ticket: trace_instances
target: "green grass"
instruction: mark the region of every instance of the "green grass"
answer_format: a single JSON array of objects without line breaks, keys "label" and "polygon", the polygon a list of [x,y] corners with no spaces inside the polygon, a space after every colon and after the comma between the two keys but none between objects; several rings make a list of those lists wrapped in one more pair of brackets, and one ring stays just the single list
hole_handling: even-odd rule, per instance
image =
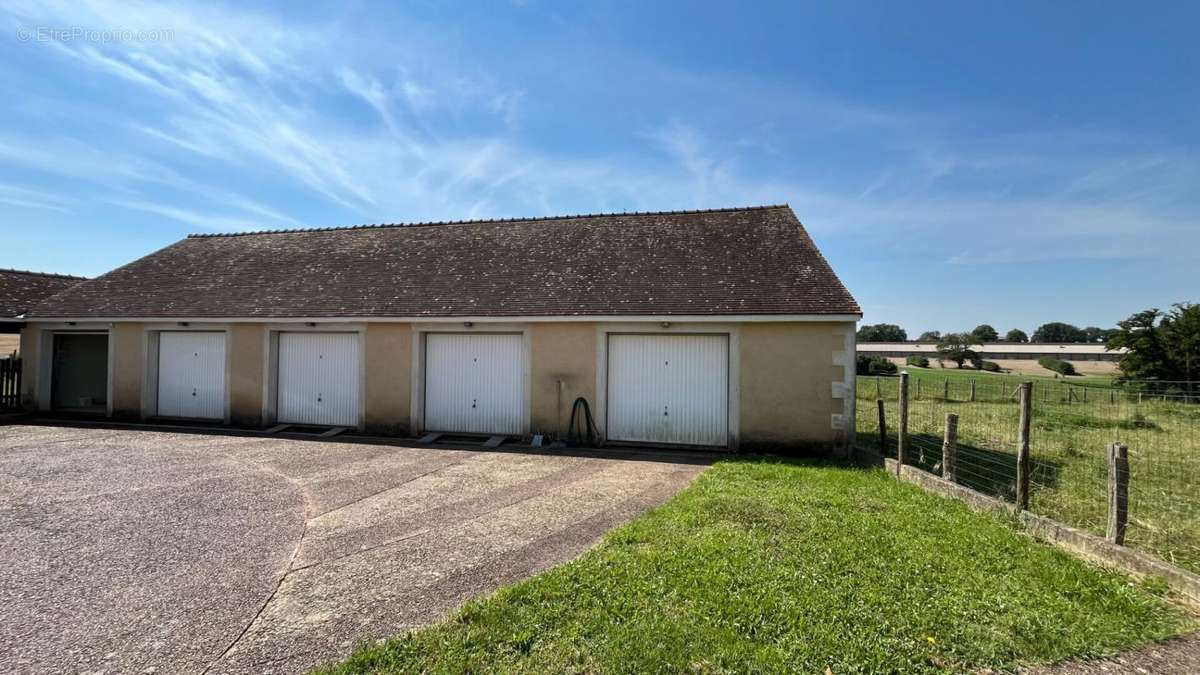
[{"label": "green grass", "polygon": [[[1031,511],[1103,536],[1107,521],[1107,447],[1116,440],[1127,444],[1130,452],[1130,520],[1126,544],[1151,553],[1191,571],[1200,572],[1200,414],[1200,405],[1146,397],[1140,404],[1135,396],[1118,395],[1110,399],[1110,390],[1090,389],[1085,403],[1079,386],[1069,401],[1065,385],[1035,381],[1031,440],[1032,476]],[[980,385],[976,402],[970,402],[968,385],[951,379],[951,400],[942,400],[942,382],[925,380],[921,399],[916,398],[915,382],[910,383],[910,430],[917,463],[923,451],[927,469],[940,459],[945,416],[949,411],[959,415],[959,481],[988,493],[1011,499],[1015,490],[1018,405],[1004,390]],[[878,446],[874,377],[859,377],[858,428],[860,445]],[[884,379],[882,389],[890,427],[889,453],[894,456],[897,401],[896,378]]]},{"label": "green grass", "polygon": [[874,469],[857,469],[797,461],[731,460],[717,464],[668,504],[609,534],[603,543],[577,560],[472,602],[445,622],[360,651],[324,673],[719,672],[950,672],[1101,655],[1174,634],[1188,625],[1186,617],[1146,587],[1097,569],[1021,535],[1002,518],[972,513],[959,503],[933,496]]}]

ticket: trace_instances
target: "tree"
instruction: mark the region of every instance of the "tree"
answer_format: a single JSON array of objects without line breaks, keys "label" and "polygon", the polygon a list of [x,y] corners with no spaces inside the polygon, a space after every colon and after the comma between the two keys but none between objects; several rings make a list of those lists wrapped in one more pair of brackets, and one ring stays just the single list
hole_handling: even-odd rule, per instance
[{"label": "tree", "polygon": [[1087,342],[1087,337],[1084,331],[1070,324],[1059,322],[1052,322],[1041,325],[1034,333],[1031,341],[1037,343],[1078,343]]},{"label": "tree", "polygon": [[982,343],[994,342],[998,340],[999,336],[995,328],[987,324],[981,324],[971,331],[970,335],[975,342]]},{"label": "tree", "polygon": [[1116,333],[1117,329],[1104,329],[1092,326],[1083,329],[1087,342],[1094,343],[1104,343]]},{"label": "tree", "polygon": [[980,360],[979,355],[970,348],[974,340],[969,334],[950,333],[943,335],[937,346],[939,358],[956,363],[957,367],[961,369],[964,362],[969,360],[974,363]]},{"label": "tree", "polygon": [[865,325],[860,327],[857,334],[858,341],[863,342],[901,342],[907,340],[907,334],[900,326],[892,324],[876,324],[874,325]]},{"label": "tree", "polygon": [[1167,346],[1164,341],[1159,321],[1163,314],[1159,309],[1155,308],[1136,313],[1125,320],[1118,322],[1117,333],[1108,341],[1107,346],[1110,350],[1121,349],[1128,350],[1118,363],[1122,380],[1171,379],[1171,369]]},{"label": "tree", "polygon": [[[1119,363],[1122,380],[1153,380],[1190,383],[1200,379],[1200,305],[1189,303],[1177,303],[1168,313],[1153,309],[1140,312],[1119,323],[1116,333],[1107,343],[1109,349],[1123,348],[1128,350]],[[1194,385],[1188,384],[1185,390],[1190,394],[1195,392]]]},{"label": "tree", "polygon": [[1029,343],[1029,336],[1022,330],[1014,328],[1006,333],[1004,340],[1005,342],[1020,343]]},{"label": "tree", "polygon": [[936,342],[941,339],[941,335],[940,331],[925,331],[919,336],[918,341],[925,342]]},{"label": "tree", "polygon": [[1193,382],[1200,380],[1200,305],[1189,303],[1176,303],[1169,314],[1163,318],[1161,327],[1164,332],[1167,351],[1174,365],[1173,369],[1176,374],[1172,378],[1188,381],[1188,393],[1193,393]]}]

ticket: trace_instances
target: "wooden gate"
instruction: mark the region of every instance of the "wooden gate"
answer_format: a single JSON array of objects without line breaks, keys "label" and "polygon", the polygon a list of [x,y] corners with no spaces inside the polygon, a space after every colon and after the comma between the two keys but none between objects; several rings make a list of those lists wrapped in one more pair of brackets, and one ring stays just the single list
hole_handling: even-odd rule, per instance
[{"label": "wooden gate", "polygon": [[0,409],[20,409],[21,375],[21,359],[14,357],[0,358]]}]

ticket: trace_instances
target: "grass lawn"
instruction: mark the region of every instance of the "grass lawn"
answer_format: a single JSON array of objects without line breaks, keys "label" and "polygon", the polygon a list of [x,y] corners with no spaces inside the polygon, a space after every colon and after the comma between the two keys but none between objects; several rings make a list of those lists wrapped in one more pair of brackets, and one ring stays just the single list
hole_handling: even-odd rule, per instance
[{"label": "grass lawn", "polygon": [[445,622],[360,651],[325,673],[510,672],[822,672],[828,667],[833,673],[956,671],[1101,655],[1180,632],[1189,619],[1149,590],[1028,539],[999,517],[982,515],[887,476],[883,471],[798,461],[738,459],[719,462],[674,500],[608,535],[603,543],[577,560],[470,603]]},{"label": "grass lawn", "polygon": [[[1031,435],[1032,481],[1030,510],[1096,534],[1105,534],[1107,519],[1107,447],[1116,440],[1129,446],[1130,467],[1128,544],[1192,571],[1200,572],[1200,446],[1200,405],[1147,397],[1142,401],[1120,393],[1110,399],[1111,390],[1091,389],[1085,403],[1079,386],[1068,402],[1065,385],[1034,381]],[[910,382],[910,438],[915,451],[910,460],[931,470],[940,459],[946,413],[958,414],[959,481],[973,488],[1011,500],[1014,496],[1019,407],[1014,398],[997,395],[1000,389],[979,379],[977,400],[969,403],[969,383],[951,379],[950,400],[943,399],[943,380],[925,380],[922,397],[916,398],[915,382]],[[858,443],[877,448],[876,377],[866,376],[858,378]],[[897,378],[880,378],[889,424],[888,455],[895,456],[898,405]]]}]

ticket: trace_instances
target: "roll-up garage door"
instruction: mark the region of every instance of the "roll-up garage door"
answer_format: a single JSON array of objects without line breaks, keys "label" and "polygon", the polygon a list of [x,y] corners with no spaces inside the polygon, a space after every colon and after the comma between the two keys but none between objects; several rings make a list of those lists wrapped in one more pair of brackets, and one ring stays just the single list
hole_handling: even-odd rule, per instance
[{"label": "roll-up garage door", "polygon": [[361,380],[359,336],[355,333],[313,332],[281,332],[278,337],[278,365],[277,420],[282,423],[328,426],[355,426],[359,425]]},{"label": "roll-up garage door", "polygon": [[426,335],[424,425],[427,430],[438,431],[518,435],[525,432],[525,373],[523,338],[521,334],[461,334],[432,333]]},{"label": "roll-up garage door", "polygon": [[729,343],[727,335],[697,335],[613,334],[608,336],[607,402],[607,439],[612,440],[714,446],[728,446],[728,379]]},{"label": "roll-up garage door", "polygon": [[226,382],[226,341],[224,332],[178,331],[163,331],[159,336],[157,412],[158,416],[173,417],[223,419],[225,414]]}]

